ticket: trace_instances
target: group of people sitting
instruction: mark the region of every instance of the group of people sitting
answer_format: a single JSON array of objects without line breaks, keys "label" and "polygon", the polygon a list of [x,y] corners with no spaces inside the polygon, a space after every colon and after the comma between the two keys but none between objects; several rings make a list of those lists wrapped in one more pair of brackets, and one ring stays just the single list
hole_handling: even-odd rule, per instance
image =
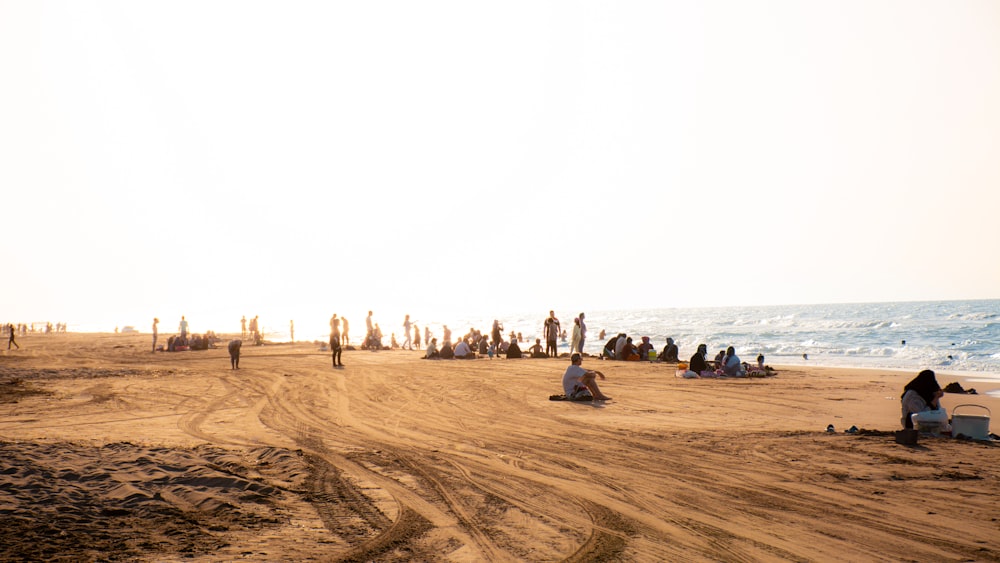
[{"label": "group of people sitting", "polygon": [[678,347],[672,338],[668,337],[665,345],[661,352],[657,354],[648,336],[641,337],[641,343],[637,345],[633,342],[633,338],[621,332],[607,341],[602,352],[602,358],[627,361],[656,361],[678,363]]},{"label": "group of people sitting", "polygon": [[214,332],[210,331],[202,335],[196,334],[186,335],[186,334],[171,336],[168,338],[166,351],[171,352],[193,350],[207,350],[210,348],[214,348],[219,339]]},{"label": "group of people sitting", "polygon": [[479,357],[504,357],[511,359],[527,357],[536,358],[549,358],[540,343],[540,339],[536,339],[535,344],[526,351],[522,351],[516,338],[509,341],[502,340],[498,342],[491,341],[487,338],[481,335],[478,339],[468,335],[456,341],[454,347],[449,340],[444,340],[439,349],[437,338],[432,338],[427,345],[424,359],[475,359]]}]

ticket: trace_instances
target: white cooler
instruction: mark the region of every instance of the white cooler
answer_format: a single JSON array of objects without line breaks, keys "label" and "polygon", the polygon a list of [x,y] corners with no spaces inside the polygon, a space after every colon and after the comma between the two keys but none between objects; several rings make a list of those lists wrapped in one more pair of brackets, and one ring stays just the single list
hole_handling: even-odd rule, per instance
[{"label": "white cooler", "polygon": [[[959,434],[970,437],[977,440],[990,440],[989,434],[990,418],[991,411],[985,406],[970,404],[963,404],[955,407],[952,412],[952,436],[956,436]],[[985,410],[987,414],[959,414],[958,410],[964,407],[973,407]]]}]

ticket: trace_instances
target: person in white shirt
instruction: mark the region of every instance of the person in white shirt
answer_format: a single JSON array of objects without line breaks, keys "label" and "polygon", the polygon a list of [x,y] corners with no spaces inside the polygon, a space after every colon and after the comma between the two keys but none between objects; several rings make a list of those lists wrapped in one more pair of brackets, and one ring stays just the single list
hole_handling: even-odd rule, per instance
[{"label": "person in white shirt", "polygon": [[598,377],[602,380],[606,379],[605,375],[598,371],[582,368],[582,355],[574,352],[571,356],[571,364],[565,371],[562,382],[566,398],[570,400],[587,400],[587,396],[592,400],[605,401],[612,399],[602,393],[596,381]]}]

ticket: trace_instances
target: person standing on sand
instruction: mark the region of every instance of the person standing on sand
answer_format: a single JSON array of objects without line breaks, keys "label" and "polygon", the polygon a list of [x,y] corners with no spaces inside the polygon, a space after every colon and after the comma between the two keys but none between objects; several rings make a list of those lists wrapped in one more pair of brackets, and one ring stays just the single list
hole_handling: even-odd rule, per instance
[{"label": "person standing on sand", "polygon": [[349,345],[349,324],[346,318],[340,318],[342,328],[340,332],[341,336],[341,340],[343,345]]},{"label": "person standing on sand", "polygon": [[10,323],[8,323],[7,328],[9,333],[8,348],[9,351],[12,344],[19,350],[19,346],[15,340],[15,334],[16,334],[14,326]]},{"label": "person standing on sand", "polygon": [[612,399],[602,393],[596,381],[598,377],[602,380],[606,379],[605,375],[598,371],[582,368],[582,355],[574,352],[571,356],[571,364],[564,373],[562,382],[566,398],[570,400],[586,400],[589,396],[590,400],[604,401]]},{"label": "person standing on sand", "polygon": [[294,320],[290,320],[290,338],[292,343],[296,342],[295,341],[294,336]]},{"label": "person standing on sand", "polygon": [[577,350],[582,356],[584,345],[586,340],[587,328],[584,321],[585,315],[582,311],[578,316],[580,328],[580,333],[579,346]]},{"label": "person standing on sand", "polygon": [[247,323],[245,315],[241,317],[241,338],[244,339],[247,337]]},{"label": "person standing on sand", "polygon": [[179,327],[180,334],[182,339],[186,339],[188,330],[188,323],[184,315],[183,314],[180,322]]},{"label": "person standing on sand", "polygon": [[419,327],[415,324],[413,324],[413,344],[416,350],[421,350],[421,335]]},{"label": "person standing on sand", "polygon": [[550,314],[543,324],[543,331],[546,341],[546,348],[545,352],[547,356],[551,354],[552,357],[557,357],[558,353],[557,348],[557,342],[560,332],[560,321],[554,316],[554,311],[550,310]]},{"label": "person standing on sand", "polygon": [[234,339],[229,342],[228,347],[228,351],[230,356],[231,362],[231,369],[239,369],[239,363],[242,341],[238,339]]},{"label": "person standing on sand", "polygon": [[366,348],[371,347],[372,340],[374,327],[373,326],[373,313],[370,309],[366,318],[366,335],[365,339],[364,344]]},{"label": "person standing on sand", "polygon": [[343,367],[344,365],[341,358],[342,352],[341,338],[339,330],[335,329],[331,334],[329,343],[332,355],[332,364],[334,368],[339,367]]},{"label": "person standing on sand", "polygon": [[158,335],[158,327],[159,319],[155,317],[152,326],[152,352],[154,352],[155,354]]},{"label": "person standing on sand", "polygon": [[404,331],[404,338],[402,346],[403,350],[404,349],[412,350],[411,333],[412,324],[410,321],[410,315],[406,314],[403,325]]},{"label": "person standing on sand", "polygon": [[571,344],[571,352],[581,352],[580,342],[582,337],[581,336],[581,328],[580,324],[581,322],[579,317],[574,318],[574,323]]}]

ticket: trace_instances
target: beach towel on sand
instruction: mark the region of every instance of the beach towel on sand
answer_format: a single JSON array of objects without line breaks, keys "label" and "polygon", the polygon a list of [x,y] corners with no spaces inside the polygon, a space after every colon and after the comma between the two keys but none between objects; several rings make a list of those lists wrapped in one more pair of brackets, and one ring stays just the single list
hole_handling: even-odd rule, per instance
[{"label": "beach towel on sand", "polygon": [[550,395],[549,400],[552,401],[592,401],[593,397],[589,395],[585,395],[577,398],[572,399],[568,398],[563,394],[558,394],[554,395]]}]

